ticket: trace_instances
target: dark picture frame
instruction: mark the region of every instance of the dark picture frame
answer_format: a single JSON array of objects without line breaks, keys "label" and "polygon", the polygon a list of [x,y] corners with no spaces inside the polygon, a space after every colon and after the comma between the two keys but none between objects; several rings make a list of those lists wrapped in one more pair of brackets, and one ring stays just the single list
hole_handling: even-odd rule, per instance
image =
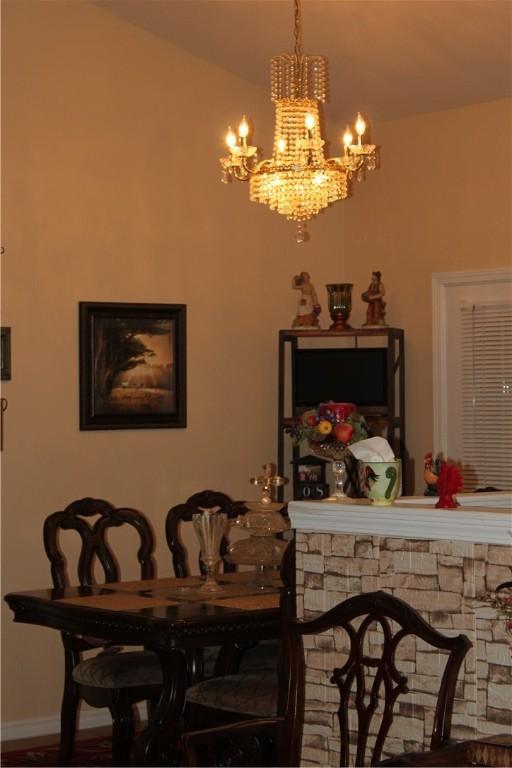
[{"label": "dark picture frame", "polygon": [[11,364],[11,327],[0,327],[0,380],[11,380],[12,375]]},{"label": "dark picture frame", "polygon": [[80,430],[170,428],[186,428],[186,306],[181,304],[115,303],[103,302],[79,302],[79,330]]}]

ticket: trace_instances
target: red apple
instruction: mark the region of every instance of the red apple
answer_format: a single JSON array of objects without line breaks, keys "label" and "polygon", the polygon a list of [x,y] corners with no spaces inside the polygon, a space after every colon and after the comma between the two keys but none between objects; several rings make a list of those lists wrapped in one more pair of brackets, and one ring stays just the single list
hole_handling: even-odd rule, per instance
[{"label": "red apple", "polygon": [[301,421],[303,425],[308,426],[315,426],[318,422],[318,417],[316,411],[312,409],[310,409],[303,412],[301,416]]},{"label": "red apple", "polygon": [[340,442],[344,443],[348,443],[351,439],[354,432],[354,427],[350,424],[346,423],[342,423],[335,426],[333,432],[335,439]]}]

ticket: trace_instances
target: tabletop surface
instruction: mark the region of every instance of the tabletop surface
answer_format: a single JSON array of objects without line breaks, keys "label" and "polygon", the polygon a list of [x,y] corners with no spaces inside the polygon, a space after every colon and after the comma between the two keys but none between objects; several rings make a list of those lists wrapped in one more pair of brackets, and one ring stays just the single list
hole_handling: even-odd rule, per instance
[{"label": "tabletop surface", "polygon": [[84,633],[101,632],[101,637],[106,637],[123,627],[148,633],[151,629],[176,636],[196,634],[229,626],[241,629],[257,622],[276,622],[279,615],[279,599],[281,584],[277,571],[271,587],[257,588],[252,571],[247,573],[224,574],[219,577],[220,592],[212,594],[201,593],[200,588],[204,582],[200,577],[155,579],[102,584],[85,587],[69,587],[65,589],[47,589],[11,593],[4,597],[14,612],[16,621],[48,626],[67,631],[78,631],[82,624]]}]

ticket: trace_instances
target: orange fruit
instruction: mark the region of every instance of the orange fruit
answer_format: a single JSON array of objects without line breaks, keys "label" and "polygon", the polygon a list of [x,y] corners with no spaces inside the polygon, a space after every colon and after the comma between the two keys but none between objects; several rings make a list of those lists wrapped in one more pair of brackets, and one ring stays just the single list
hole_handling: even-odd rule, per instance
[{"label": "orange fruit", "polygon": [[324,420],[322,420],[318,423],[317,428],[318,432],[323,435],[327,435],[331,433],[332,429],[332,425],[330,421]]}]

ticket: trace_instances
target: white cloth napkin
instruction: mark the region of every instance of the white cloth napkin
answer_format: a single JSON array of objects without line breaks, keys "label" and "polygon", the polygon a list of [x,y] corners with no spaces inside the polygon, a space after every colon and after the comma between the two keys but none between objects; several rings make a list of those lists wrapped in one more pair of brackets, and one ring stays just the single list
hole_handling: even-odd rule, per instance
[{"label": "white cloth napkin", "polygon": [[356,459],[367,462],[376,461],[393,461],[395,458],[393,451],[387,440],[378,436],[359,441],[349,446],[349,449]]}]

